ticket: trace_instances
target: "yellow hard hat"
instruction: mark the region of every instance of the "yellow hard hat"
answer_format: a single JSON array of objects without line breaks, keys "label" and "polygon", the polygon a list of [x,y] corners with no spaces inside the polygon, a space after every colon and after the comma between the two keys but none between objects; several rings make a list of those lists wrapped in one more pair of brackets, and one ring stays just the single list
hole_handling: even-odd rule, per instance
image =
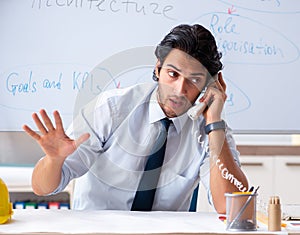
[{"label": "yellow hard hat", "polygon": [[12,203],[10,203],[9,195],[7,187],[0,177],[0,224],[2,224],[8,221],[13,213],[12,207]]}]

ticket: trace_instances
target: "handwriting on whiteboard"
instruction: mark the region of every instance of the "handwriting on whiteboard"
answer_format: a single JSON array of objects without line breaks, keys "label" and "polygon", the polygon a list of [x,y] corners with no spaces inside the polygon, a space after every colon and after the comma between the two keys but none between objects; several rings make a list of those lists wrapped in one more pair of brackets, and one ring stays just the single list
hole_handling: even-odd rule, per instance
[{"label": "handwriting on whiteboard", "polygon": [[[296,44],[288,39],[283,33],[276,30],[269,26],[250,18],[236,14],[231,14],[220,12],[215,12],[202,15],[194,21],[198,21],[205,22],[209,27],[216,39],[219,49],[223,54],[225,63],[240,64],[266,65],[291,63],[299,59],[300,55],[300,51]],[[252,34],[248,32],[256,32]]]},{"label": "handwriting on whiteboard", "polygon": [[99,0],[71,0],[73,1],[65,0],[59,0],[61,1],[53,0],[32,0],[32,5],[30,6],[34,9],[48,9],[59,8],[63,10],[70,8],[82,10],[86,10],[98,12],[100,14],[110,13],[113,14],[135,14],[138,16],[145,16],[150,15],[163,17],[171,20],[175,20],[173,15],[174,6],[170,4],[163,3],[158,1],[156,2],[153,1],[145,3],[142,3],[138,1],[111,0],[107,1]]},{"label": "handwriting on whiteboard", "polygon": [[[40,65],[17,68],[2,75],[6,84],[1,89],[2,96],[4,97],[5,104],[0,104],[13,109],[23,109],[22,103],[31,103],[31,107],[27,108],[33,111],[44,105],[45,100],[49,99],[51,103],[55,103],[58,107],[62,106],[64,110],[69,109],[66,113],[72,113],[72,106],[68,105],[75,100],[79,91],[83,91],[95,96],[107,89],[120,88],[143,82],[151,82],[152,67],[145,68],[134,69],[120,76],[114,77],[104,68],[97,68],[97,77],[82,66],[82,70],[78,70],[78,65],[67,65],[52,64],[48,65]],[[225,78],[228,86],[228,97],[226,103],[226,114],[231,114],[244,111],[250,107],[251,103],[249,97],[244,93],[242,89],[237,86],[229,79]],[[103,81],[110,81],[109,83],[103,84]],[[48,72],[43,74],[43,70]],[[35,100],[35,102],[30,102],[30,100]],[[57,68],[61,68],[60,72]]]}]

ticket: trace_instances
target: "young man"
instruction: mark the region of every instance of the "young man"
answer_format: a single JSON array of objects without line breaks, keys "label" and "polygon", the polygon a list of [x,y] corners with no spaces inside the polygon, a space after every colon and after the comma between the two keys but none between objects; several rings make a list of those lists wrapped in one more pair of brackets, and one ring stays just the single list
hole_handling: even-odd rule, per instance
[{"label": "young man", "polygon": [[[218,213],[225,213],[225,193],[248,189],[247,179],[239,167],[238,153],[230,129],[220,117],[226,98],[226,87],[220,71],[222,69],[221,56],[217,49],[216,43],[211,33],[200,25],[180,25],[171,30],[156,48],[157,61],[153,77],[158,83],[141,84],[126,88],[107,91],[101,94],[83,108],[70,129],[68,135],[65,134],[59,112],[54,112],[55,125],[51,122],[45,110],[40,111],[42,121],[36,113],[32,116],[41,134],[35,132],[25,125],[24,130],[37,141],[46,154],[36,165],[32,177],[32,188],[37,195],[47,195],[62,191],[72,179],[76,178],[73,201],[73,209],[101,209],[140,210],[134,206],[143,176],[145,166],[150,153],[160,148],[153,149],[164,129],[161,120],[167,117],[171,122],[167,132],[167,139],[162,167],[153,167],[151,172],[159,171],[158,182],[148,187],[155,188],[153,205],[148,210],[188,211],[193,193],[200,181],[207,189],[209,198]],[[187,112],[197,100],[200,94],[205,89],[205,93],[200,99],[207,107],[197,120],[193,121],[188,117]]]}]

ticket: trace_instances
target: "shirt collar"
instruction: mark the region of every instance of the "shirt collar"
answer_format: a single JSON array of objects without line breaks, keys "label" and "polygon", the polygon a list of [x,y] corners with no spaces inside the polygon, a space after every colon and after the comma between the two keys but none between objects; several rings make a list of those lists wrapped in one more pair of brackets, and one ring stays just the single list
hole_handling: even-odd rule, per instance
[{"label": "shirt collar", "polygon": [[[166,117],[165,113],[163,111],[160,106],[158,102],[157,97],[158,85],[153,91],[150,98],[149,109],[149,123],[154,123]],[[187,121],[188,119],[188,115],[185,113],[178,117],[173,118],[169,118],[171,119],[173,123],[178,134],[179,133],[180,133],[183,127]]]}]

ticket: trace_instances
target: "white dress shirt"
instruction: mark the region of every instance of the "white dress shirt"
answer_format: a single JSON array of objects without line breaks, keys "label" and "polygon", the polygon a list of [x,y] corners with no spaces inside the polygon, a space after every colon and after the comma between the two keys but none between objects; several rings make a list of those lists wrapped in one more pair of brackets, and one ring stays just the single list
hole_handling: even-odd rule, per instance
[{"label": "white dress shirt", "polygon": [[[68,135],[75,138],[82,134],[87,132],[91,134],[90,138],[85,142],[71,155],[64,162],[61,181],[59,186],[53,193],[61,192],[72,179],[76,178],[73,199],[72,209],[91,209],[130,210],[147,158],[148,154],[158,135],[161,127],[159,120],[166,117],[156,100],[157,84],[151,83],[147,84],[139,84],[128,88],[111,90],[103,92],[83,108],[69,129]],[[152,210],[169,211],[188,211],[193,193],[200,180],[207,190],[210,202],[211,196],[209,188],[209,164],[208,137],[204,132],[205,121],[202,115],[196,122],[189,119],[186,113],[178,117],[170,119],[174,122],[169,127],[165,157],[155,196]],[[237,150],[229,128],[226,129],[226,137],[235,159],[239,163],[239,154]]]}]

